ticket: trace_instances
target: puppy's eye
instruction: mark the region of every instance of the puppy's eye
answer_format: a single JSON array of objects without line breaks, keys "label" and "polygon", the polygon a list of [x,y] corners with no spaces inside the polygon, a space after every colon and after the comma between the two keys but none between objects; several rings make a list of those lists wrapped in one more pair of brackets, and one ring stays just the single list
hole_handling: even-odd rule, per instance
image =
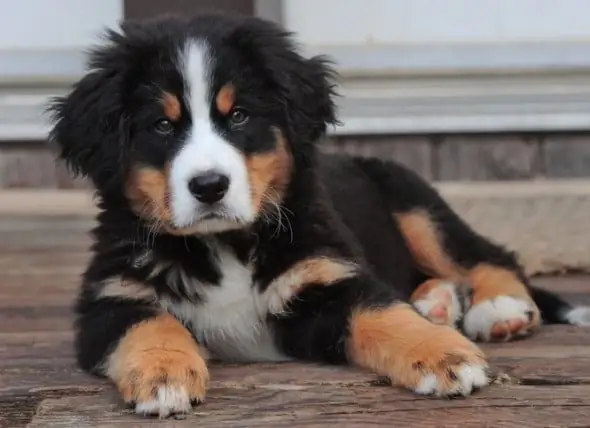
[{"label": "puppy's eye", "polygon": [[162,135],[167,135],[171,134],[174,130],[174,127],[172,123],[169,119],[162,118],[162,119],[157,120],[154,125],[154,130],[158,133]]},{"label": "puppy's eye", "polygon": [[249,115],[247,111],[241,108],[233,108],[229,114],[229,122],[230,126],[235,127],[233,128],[238,127],[244,124],[248,121],[249,117]]}]

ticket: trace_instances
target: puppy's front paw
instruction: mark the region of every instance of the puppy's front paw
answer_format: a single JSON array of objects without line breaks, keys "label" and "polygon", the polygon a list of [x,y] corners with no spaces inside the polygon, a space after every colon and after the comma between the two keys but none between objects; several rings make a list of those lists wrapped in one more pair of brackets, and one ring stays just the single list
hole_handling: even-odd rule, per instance
[{"label": "puppy's front paw", "polygon": [[471,343],[461,343],[456,339],[447,339],[434,346],[425,344],[411,355],[413,361],[406,377],[408,385],[413,391],[421,395],[432,395],[440,397],[468,396],[475,390],[487,385],[489,381],[488,376],[488,366],[482,352],[478,349],[473,347]]},{"label": "puppy's front paw", "polygon": [[432,324],[406,305],[398,304],[389,308],[377,310],[367,310],[357,314],[352,320],[351,329],[350,354],[352,361],[362,366],[373,369],[377,374],[389,377],[393,383],[407,388],[421,395],[432,395],[440,397],[467,396],[475,390],[488,384],[487,365],[483,352],[473,343],[451,327]]},{"label": "puppy's front paw", "polygon": [[189,412],[193,403],[204,401],[206,386],[208,379],[208,371],[204,360],[198,354],[190,355],[182,352],[165,350],[155,350],[146,353],[127,370],[116,383],[123,398],[127,403],[135,404],[136,413],[148,415],[156,415],[162,418],[174,414]]},{"label": "puppy's front paw", "polygon": [[156,318],[142,322],[131,329],[120,341],[114,352],[109,356],[106,367],[106,375],[115,382],[123,399],[129,404],[134,404],[137,414],[156,415],[163,418],[173,414],[190,412],[192,403],[204,400],[206,387],[209,378],[206,363],[197,345],[185,328],[169,315],[163,315]]}]

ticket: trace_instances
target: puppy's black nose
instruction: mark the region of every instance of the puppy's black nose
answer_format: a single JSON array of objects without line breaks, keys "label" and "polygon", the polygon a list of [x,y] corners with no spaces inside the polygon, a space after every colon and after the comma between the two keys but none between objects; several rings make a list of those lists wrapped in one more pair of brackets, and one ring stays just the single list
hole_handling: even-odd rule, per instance
[{"label": "puppy's black nose", "polygon": [[230,182],[229,177],[214,171],[208,171],[195,177],[194,177],[189,181],[188,186],[190,191],[196,199],[203,203],[212,204],[221,200],[227,192]]}]

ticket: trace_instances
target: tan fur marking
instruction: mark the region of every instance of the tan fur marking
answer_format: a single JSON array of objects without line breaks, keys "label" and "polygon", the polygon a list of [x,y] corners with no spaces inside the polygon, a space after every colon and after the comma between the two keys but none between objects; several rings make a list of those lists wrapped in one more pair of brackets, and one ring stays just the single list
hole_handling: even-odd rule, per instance
[{"label": "tan fur marking", "polygon": [[153,400],[159,386],[166,386],[172,388],[183,387],[191,398],[203,400],[205,394],[205,390],[208,379],[208,372],[205,361],[197,345],[188,331],[174,318],[168,314],[163,314],[155,318],[139,323],[128,331],[118,344],[114,352],[109,356],[106,366],[107,375],[115,382],[124,400],[128,402],[142,402]]},{"label": "tan fur marking", "polygon": [[270,283],[265,292],[268,308],[271,313],[278,313],[282,311],[286,303],[308,285],[313,284],[326,285],[330,285],[337,281],[352,277],[356,275],[356,265],[343,261],[327,258],[312,258],[298,262],[284,272]]},{"label": "tan fur marking", "polygon": [[419,265],[428,273],[434,276],[452,279],[458,278],[461,274],[449,256],[445,252],[442,246],[437,227],[428,214],[422,210],[417,210],[409,213],[399,214],[394,214],[405,241],[410,251]]},{"label": "tan fur marking", "polygon": [[468,272],[467,277],[469,283],[474,291],[473,304],[500,296],[510,296],[530,300],[528,291],[524,285],[513,272],[502,268],[484,264],[480,264]]},{"label": "tan fur marking", "polygon": [[161,99],[161,103],[163,107],[165,116],[173,122],[177,122],[181,116],[181,104],[176,96],[165,91]]},{"label": "tan fur marking", "polygon": [[153,289],[136,282],[129,280],[125,280],[117,278],[110,281],[101,289],[99,297],[119,297],[133,299],[143,299],[156,300],[156,295]]},{"label": "tan fur marking", "polygon": [[461,364],[466,363],[473,365],[485,364],[484,354],[479,348],[451,327],[432,324],[414,311],[409,305],[400,303],[385,309],[367,310],[358,311],[353,315],[350,325],[350,338],[348,344],[348,352],[352,361],[359,366],[373,370],[378,374],[390,377],[393,383],[415,389],[427,374],[435,374],[445,389],[450,388],[454,380],[449,374]]},{"label": "tan fur marking", "polygon": [[286,141],[279,131],[275,129],[276,141],[276,145],[274,150],[246,157],[245,162],[247,167],[251,192],[251,199],[255,212],[259,212],[264,202],[277,203],[282,199],[283,193],[288,183],[292,164]]},{"label": "tan fur marking", "polygon": [[234,104],[235,98],[235,90],[232,84],[228,83],[221,88],[218,93],[216,97],[216,105],[217,109],[221,114],[226,115],[230,112]]},{"label": "tan fur marking", "polygon": [[148,167],[137,167],[131,171],[126,188],[126,193],[135,212],[140,216],[147,219],[153,219],[167,222],[170,218],[170,213],[167,200],[168,196],[168,181],[167,177],[169,166],[163,171]]}]

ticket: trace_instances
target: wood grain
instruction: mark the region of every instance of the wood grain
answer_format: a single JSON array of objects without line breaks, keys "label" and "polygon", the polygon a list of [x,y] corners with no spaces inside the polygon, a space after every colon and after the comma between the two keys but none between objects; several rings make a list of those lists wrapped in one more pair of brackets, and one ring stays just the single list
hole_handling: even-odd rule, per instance
[{"label": "wood grain", "polygon": [[379,136],[373,136],[369,137],[343,137],[333,138],[322,143],[320,147],[324,151],[328,153],[344,153],[366,157],[375,157],[386,160],[393,160],[412,169],[426,179],[430,179],[434,178],[432,166],[432,145],[430,140],[425,137],[401,137]]},{"label": "wood grain", "polygon": [[236,427],[313,426],[319,427],[332,424],[343,426],[399,426],[434,427],[443,426],[470,427],[493,426],[519,427],[548,426],[552,422],[567,421],[567,426],[583,426],[590,414],[590,385],[535,387],[514,385],[495,388],[466,399],[456,400],[439,400],[412,397],[408,394],[395,392],[383,387],[348,387],[328,385],[286,389],[277,387],[243,389],[212,386],[207,404],[199,406],[184,420],[172,421],[166,424],[156,420],[141,421],[113,397],[106,394],[76,397],[49,398],[42,401],[29,427],[101,426],[106,427],[163,426],[188,427],[197,424],[201,427],[217,427],[223,425]]},{"label": "wood grain", "polygon": [[531,179],[541,175],[541,159],[539,142],[534,138],[510,136],[503,137],[499,136],[477,137],[467,136],[463,137],[448,137],[444,138],[438,149],[435,161],[438,167],[439,173],[436,178],[440,180],[456,180],[460,181],[473,180],[477,181],[494,180],[508,180]]},{"label": "wood grain", "polygon": [[543,148],[546,176],[550,178],[581,178],[590,177],[590,136],[561,136],[549,136],[545,138]]}]

